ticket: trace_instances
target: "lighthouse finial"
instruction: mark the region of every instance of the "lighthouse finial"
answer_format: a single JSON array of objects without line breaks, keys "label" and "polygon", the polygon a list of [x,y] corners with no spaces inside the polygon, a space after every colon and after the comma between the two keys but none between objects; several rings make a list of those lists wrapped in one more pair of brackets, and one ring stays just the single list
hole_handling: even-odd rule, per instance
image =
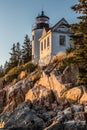
[{"label": "lighthouse finial", "polygon": [[44,12],[42,8],[42,10],[41,15],[44,16]]}]

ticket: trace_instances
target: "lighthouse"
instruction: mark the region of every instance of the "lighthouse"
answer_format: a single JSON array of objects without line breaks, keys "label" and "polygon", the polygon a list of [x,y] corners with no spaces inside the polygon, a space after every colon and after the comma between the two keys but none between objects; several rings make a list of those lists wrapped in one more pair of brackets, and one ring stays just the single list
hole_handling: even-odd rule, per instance
[{"label": "lighthouse", "polygon": [[33,29],[32,30],[32,62],[38,64],[40,55],[40,47],[39,38],[40,38],[42,34],[43,28],[49,29],[49,17],[44,14],[44,11],[41,11],[41,14],[36,17],[35,25]]}]

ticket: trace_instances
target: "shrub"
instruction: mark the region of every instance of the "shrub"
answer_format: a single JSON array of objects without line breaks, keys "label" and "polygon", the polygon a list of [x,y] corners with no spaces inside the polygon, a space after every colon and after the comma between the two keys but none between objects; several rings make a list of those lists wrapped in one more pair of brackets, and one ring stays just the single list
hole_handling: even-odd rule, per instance
[{"label": "shrub", "polygon": [[30,73],[34,71],[37,67],[37,65],[32,64],[34,63],[29,62],[24,65],[19,66],[15,67],[8,72],[4,77],[5,78],[5,82],[10,83],[8,82],[12,82],[14,79],[18,79],[18,77],[22,71],[27,71],[25,72]]},{"label": "shrub", "polygon": [[32,63],[33,62],[29,62],[24,65],[23,66],[23,70],[25,70],[29,73],[33,72],[37,67],[38,66]]},{"label": "shrub", "polygon": [[74,51],[75,49],[75,47],[73,47],[70,45],[66,50],[66,54],[68,54]]}]

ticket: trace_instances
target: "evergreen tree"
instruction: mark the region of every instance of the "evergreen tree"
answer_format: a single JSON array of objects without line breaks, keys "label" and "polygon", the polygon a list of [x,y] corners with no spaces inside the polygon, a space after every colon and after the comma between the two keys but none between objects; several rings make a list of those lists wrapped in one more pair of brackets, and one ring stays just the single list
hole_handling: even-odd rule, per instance
[{"label": "evergreen tree", "polygon": [[6,61],[4,65],[4,73],[6,74],[9,70],[8,65],[9,63]]},{"label": "evergreen tree", "polygon": [[1,78],[4,74],[4,70],[2,64],[0,67],[0,76]]},{"label": "evergreen tree", "polygon": [[21,63],[21,49],[20,44],[21,43],[17,42],[16,47],[16,60],[18,65],[22,64]]},{"label": "evergreen tree", "polygon": [[11,68],[15,66],[17,66],[16,55],[16,47],[15,43],[14,43],[11,49],[12,52],[8,54],[12,55],[11,56],[10,59],[9,64]]},{"label": "evergreen tree", "polygon": [[13,44],[13,47],[11,49],[12,52],[9,54],[11,55],[10,60],[8,65],[10,69],[14,67],[19,65],[21,54],[20,43],[18,41],[17,44]]},{"label": "evergreen tree", "polygon": [[75,45],[76,45],[75,56],[74,54],[75,60],[75,62],[78,64],[79,68],[79,83],[85,85],[87,88],[87,0],[78,0],[78,4],[74,5],[72,8],[73,10],[80,13],[82,15],[77,18],[80,19],[80,22],[76,24],[73,24],[71,27],[71,28],[75,34],[72,39]]},{"label": "evergreen tree", "polygon": [[31,60],[32,52],[31,47],[31,43],[29,38],[28,35],[26,35],[24,41],[22,48],[22,59],[23,63],[26,63]]}]

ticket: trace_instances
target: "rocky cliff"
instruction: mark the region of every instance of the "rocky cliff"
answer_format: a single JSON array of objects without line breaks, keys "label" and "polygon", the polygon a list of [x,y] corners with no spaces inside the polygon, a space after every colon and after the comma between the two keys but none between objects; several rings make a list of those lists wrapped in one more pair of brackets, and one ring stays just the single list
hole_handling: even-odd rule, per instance
[{"label": "rocky cliff", "polygon": [[[42,70],[39,73],[37,72],[28,75],[25,79],[21,80],[15,84],[4,87],[2,81],[0,81],[0,113],[1,111],[0,117],[0,121],[4,121],[4,129],[18,129],[20,128],[24,130],[24,129],[35,130],[85,130],[87,129],[87,94],[84,86],[80,86],[78,83],[78,67],[75,65],[66,66],[62,71],[59,70],[57,64],[53,64]],[[35,83],[35,76],[37,80]],[[37,78],[38,76],[39,74],[39,79]]]}]

